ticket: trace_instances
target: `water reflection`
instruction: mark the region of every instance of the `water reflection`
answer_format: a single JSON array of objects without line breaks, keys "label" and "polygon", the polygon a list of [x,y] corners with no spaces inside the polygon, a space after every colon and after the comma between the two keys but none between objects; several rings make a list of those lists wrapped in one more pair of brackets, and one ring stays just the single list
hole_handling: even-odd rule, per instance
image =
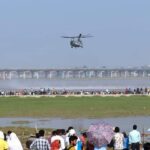
[{"label": "water reflection", "polygon": [[144,128],[145,132],[149,127],[150,129],[150,116],[136,116],[131,117],[120,117],[114,118],[94,119],[80,118],[72,119],[54,118],[25,118],[27,117],[19,118],[0,118],[0,125],[1,127],[12,126],[32,127],[45,128],[62,128],[67,129],[69,125],[70,126],[74,126],[77,130],[81,131],[79,130],[87,129],[91,123],[95,123],[100,121],[104,121],[109,123],[113,125],[114,126],[118,126],[120,127],[122,131],[126,131],[129,132],[132,128],[133,124],[137,124],[138,126],[138,130],[143,131]]}]

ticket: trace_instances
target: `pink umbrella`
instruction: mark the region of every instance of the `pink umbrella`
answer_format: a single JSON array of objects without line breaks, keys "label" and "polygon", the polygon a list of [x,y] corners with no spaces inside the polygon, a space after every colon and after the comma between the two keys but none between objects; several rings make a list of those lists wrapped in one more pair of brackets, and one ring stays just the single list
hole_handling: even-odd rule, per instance
[{"label": "pink umbrella", "polygon": [[104,145],[106,145],[110,143],[114,135],[113,127],[109,124],[104,122],[98,122],[100,123],[93,124],[92,123],[88,129],[87,133],[88,141],[94,145],[95,146],[100,147]]}]

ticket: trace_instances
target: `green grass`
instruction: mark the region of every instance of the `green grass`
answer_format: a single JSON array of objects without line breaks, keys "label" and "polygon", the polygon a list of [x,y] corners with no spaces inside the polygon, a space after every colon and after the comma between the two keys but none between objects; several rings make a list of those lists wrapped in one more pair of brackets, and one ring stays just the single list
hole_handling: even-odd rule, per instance
[{"label": "green grass", "polygon": [[102,97],[98,96],[90,97],[65,97],[61,96],[63,97],[42,97],[38,98],[34,97],[0,97],[0,117],[54,117],[75,118],[97,118],[108,117],[129,116],[146,115],[150,115],[150,97],[146,96],[132,96],[126,97],[128,96],[114,97]]}]

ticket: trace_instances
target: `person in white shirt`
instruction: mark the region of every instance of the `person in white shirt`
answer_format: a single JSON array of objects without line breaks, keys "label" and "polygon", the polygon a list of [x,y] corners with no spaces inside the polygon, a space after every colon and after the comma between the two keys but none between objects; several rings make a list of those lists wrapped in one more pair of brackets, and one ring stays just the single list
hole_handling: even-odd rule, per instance
[{"label": "person in white shirt", "polygon": [[129,131],[129,143],[131,147],[132,150],[140,150],[141,139],[141,135],[139,131],[137,131],[137,125],[133,125],[133,129],[130,133]]}]

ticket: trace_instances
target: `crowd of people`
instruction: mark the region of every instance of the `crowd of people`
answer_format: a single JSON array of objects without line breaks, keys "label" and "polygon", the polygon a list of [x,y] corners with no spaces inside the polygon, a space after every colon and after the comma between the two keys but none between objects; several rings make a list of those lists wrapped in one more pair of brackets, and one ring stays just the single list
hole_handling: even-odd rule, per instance
[{"label": "crowd of people", "polygon": [[38,89],[23,89],[17,90],[19,89],[9,90],[0,90],[0,96],[29,96],[40,95],[44,96],[45,95],[49,96],[58,95],[90,95],[130,95],[128,94],[133,95],[140,94],[145,95],[149,95],[150,93],[150,89],[148,88],[137,88],[133,89],[129,88],[121,89],[53,89],[55,88],[51,89],[42,88]]},{"label": "crowd of people", "polygon": [[[130,150],[128,149],[135,150],[140,150],[142,142],[141,141],[141,134],[137,129],[137,125],[133,125],[133,129],[127,136],[126,132],[120,132],[120,128],[119,127],[115,127],[114,130],[114,134],[110,143],[106,145],[105,144],[100,147],[99,147],[96,145],[95,145],[88,140],[88,137],[86,132],[83,132],[79,135],[78,135],[73,127],[69,127],[66,132],[64,129],[59,129],[52,131],[52,134],[47,138],[48,139],[44,138],[44,130],[40,130],[38,134],[36,134],[36,138],[33,140],[32,138],[31,142],[29,139],[26,144],[28,148],[32,150],[32,149],[43,150],[50,150],[48,149],[55,150],[106,150],[109,148],[115,150]],[[150,150],[150,143],[146,143],[143,145],[143,149],[146,150]]]},{"label": "crowd of people", "polygon": [[[141,138],[141,134],[137,129],[137,125],[133,125],[133,130],[127,134],[125,133],[127,132],[120,132],[120,128],[119,127],[115,127],[114,130],[114,134],[112,139],[110,143],[106,145],[105,144],[100,147],[97,146],[90,142],[89,143],[88,137],[86,132],[83,132],[79,135],[78,135],[73,127],[69,127],[66,132],[64,129],[60,129],[54,130],[50,136],[46,139],[45,137],[44,139],[44,130],[40,130],[38,134],[36,134],[36,138],[31,140],[29,139],[26,144],[28,148],[32,150],[35,146],[37,150],[50,150],[48,149],[55,150],[107,150],[109,147],[109,149],[118,150],[130,150],[128,149],[135,150],[140,150],[141,148],[142,143]],[[146,150],[150,150],[150,143],[146,143],[143,145],[143,149]]]},{"label": "crowd of people", "polygon": [[[29,138],[26,142],[26,148],[30,150],[105,150],[109,149],[116,150],[138,150],[142,149],[146,150],[150,150],[150,143],[145,143],[142,148],[141,145],[142,145],[141,138],[141,134],[137,129],[137,125],[133,125],[133,130],[131,130],[128,134],[128,135],[124,132],[120,132],[120,128],[119,127],[115,127],[113,136],[111,142],[106,145],[106,144],[103,145],[99,147],[95,145],[88,140],[87,132],[81,132],[79,136],[74,128],[70,126],[67,130],[63,129],[59,129],[53,130],[49,136],[45,136],[45,132],[42,128],[34,137],[29,137]],[[19,139],[15,133],[11,131],[8,131],[7,134],[6,134],[1,131],[0,132],[0,150],[23,150],[23,147]]]}]

